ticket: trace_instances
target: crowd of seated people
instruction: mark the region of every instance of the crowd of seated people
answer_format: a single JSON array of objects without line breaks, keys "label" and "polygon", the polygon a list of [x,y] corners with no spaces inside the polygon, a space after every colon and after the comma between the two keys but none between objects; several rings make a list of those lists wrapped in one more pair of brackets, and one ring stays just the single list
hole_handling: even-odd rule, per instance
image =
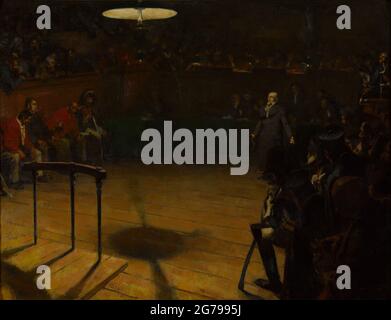
[{"label": "crowd of seated people", "polygon": [[7,33],[0,33],[0,56],[1,60],[0,67],[0,89],[10,94],[23,80],[45,80],[74,74],[94,71],[94,66],[90,59],[80,54],[76,53],[74,49],[70,48],[64,48],[54,44],[38,36],[28,37],[24,37]]},{"label": "crowd of seated people", "polygon": [[[4,186],[16,189],[23,188],[24,181],[21,169],[24,162],[32,161],[41,162],[53,161],[60,162],[68,162],[72,161],[95,165],[101,165],[103,160],[103,151],[107,134],[101,126],[96,116],[95,104],[96,100],[95,91],[87,90],[81,96],[80,101],[74,102],[68,106],[59,109],[47,117],[42,112],[36,99],[27,97],[24,109],[15,117],[1,121],[1,164],[2,186],[4,192]],[[38,172],[38,181],[45,182],[50,178],[43,172]]]},{"label": "crowd of seated people", "polygon": [[[283,103],[289,122],[293,127],[305,123],[310,123],[316,125],[323,125],[333,123],[338,120],[343,121],[350,129],[352,121],[358,120],[352,118],[356,108],[348,108],[342,105],[329,93],[323,89],[316,93],[315,97],[320,107],[308,106],[315,101],[309,101],[309,97],[305,95],[303,88],[298,83],[293,82],[283,96]],[[379,54],[378,61],[367,66],[364,73],[362,69],[359,73],[362,79],[360,97],[359,103],[361,104],[371,98],[380,99],[390,98],[390,93],[391,85],[388,54],[384,52]],[[231,98],[231,103],[229,109],[223,117],[233,119],[256,119],[260,109],[265,106],[265,101],[262,96],[258,98],[253,92],[247,92],[243,93],[234,93]]]},{"label": "crowd of seated people", "polygon": [[[263,175],[264,180],[269,184],[269,207],[260,222],[251,226],[251,231],[257,244],[268,279],[256,279],[255,284],[274,292],[286,299],[335,299],[390,298],[391,292],[387,279],[390,279],[391,253],[389,244],[391,240],[391,144],[389,122],[389,116],[384,123],[382,118],[360,112],[358,107],[353,113],[339,104],[335,98],[322,90],[319,94],[319,106],[316,112],[307,115],[317,127],[316,132],[305,142],[305,148],[277,149],[279,157],[268,157],[268,175]],[[339,266],[349,266],[351,273],[351,290],[338,290],[338,277],[343,273],[337,271]],[[273,244],[282,245],[286,250],[286,258],[283,282],[279,274]],[[297,88],[292,88],[292,93],[297,92]],[[302,153],[300,157],[296,157],[295,153]],[[303,140],[298,135],[295,140]]]},{"label": "crowd of seated people", "polygon": [[170,56],[178,57],[175,59],[171,59],[177,63],[176,69],[183,69],[187,71],[201,69],[230,69],[236,72],[251,72],[257,69],[262,69],[285,70],[288,72],[304,72],[308,70],[331,71],[352,72],[364,69],[372,72],[375,64],[376,58],[373,54],[366,54],[345,56],[325,53],[321,51],[310,56],[298,51],[293,51],[284,53],[272,50],[268,52],[261,49],[251,52],[237,54],[221,48],[200,50],[182,49],[170,51]]},{"label": "crowd of seated people", "polygon": [[287,72],[302,73],[309,69],[318,70],[357,72],[361,75],[363,86],[369,87],[362,94],[367,94],[376,82],[382,78],[383,86],[389,87],[389,79],[385,80],[382,75],[389,66],[388,57],[385,52],[378,58],[372,53],[358,55],[338,56],[326,52],[333,52],[324,48],[310,56],[300,51],[293,51],[285,53],[274,50],[258,48],[252,52],[236,53],[225,47],[205,48],[189,44],[177,45],[166,43],[155,44],[142,50],[136,46],[126,47],[120,44],[112,43],[98,52],[92,51],[87,54],[78,53],[74,48],[65,48],[58,45],[42,36],[35,36],[25,37],[18,34],[7,32],[0,32],[0,89],[10,94],[22,81],[30,79],[37,79],[44,80],[88,72],[104,72],[112,70],[120,72],[127,70],[136,70],[141,62],[148,65],[152,70],[167,71],[189,71],[203,69],[227,69],[236,72],[251,72],[257,69],[287,70]]},{"label": "crowd of seated people", "polygon": [[231,101],[227,113],[223,117],[223,119],[246,120],[256,119],[260,108],[263,106],[263,100],[255,101],[253,93],[247,92],[243,93],[245,94],[234,93],[231,97]]},{"label": "crowd of seated people", "polygon": [[154,41],[157,43],[142,49],[138,48],[136,44],[131,47],[127,47],[112,43],[104,49],[97,55],[93,55],[94,64],[101,71],[113,69],[120,70],[136,70],[141,63],[146,64],[153,70],[183,72],[187,71],[223,69],[247,73],[260,69],[284,70],[293,73],[302,73],[308,70],[317,71],[368,72],[372,75],[377,64],[377,58],[373,52],[346,56],[332,54],[332,50],[321,49],[316,53],[309,55],[299,50],[286,53],[270,49],[259,48],[252,51],[238,53],[228,48],[220,47],[204,47],[200,45],[169,43]]},{"label": "crowd of seated people", "polygon": [[[287,119],[292,127],[296,127],[305,124],[311,124],[316,125],[330,123],[340,118],[348,112],[351,113],[352,111],[343,106],[329,93],[325,90],[321,90],[313,97],[306,97],[302,88],[298,83],[294,82],[289,85],[288,90],[282,96],[282,102]],[[266,101],[263,96],[254,94],[254,92],[247,91],[241,94],[237,93],[232,94],[229,105],[222,119],[251,120],[258,120],[260,112],[266,105]],[[311,105],[312,109],[308,106]]]}]

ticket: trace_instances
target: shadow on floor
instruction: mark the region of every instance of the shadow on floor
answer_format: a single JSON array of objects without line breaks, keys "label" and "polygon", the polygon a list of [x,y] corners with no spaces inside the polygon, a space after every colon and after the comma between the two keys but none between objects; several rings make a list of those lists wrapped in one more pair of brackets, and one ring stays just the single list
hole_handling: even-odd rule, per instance
[{"label": "shadow on floor", "polygon": [[2,260],[2,281],[11,288],[11,290],[14,294],[16,299],[21,300],[50,300],[51,298],[49,294],[44,290],[38,290],[36,284],[36,275],[34,271],[28,272],[24,272]]},{"label": "shadow on floor", "polygon": [[[2,281],[10,287],[15,296],[16,300],[50,300],[51,298],[47,291],[38,289],[36,283],[37,274],[34,270],[27,272],[22,271],[4,260],[10,258],[14,255],[26,249],[34,246],[34,244],[27,244],[22,246],[15,248],[10,249],[2,253],[1,269],[2,275]],[[44,265],[50,265],[68,255],[73,250],[68,250],[48,261],[41,263]]]},{"label": "shadow on floor", "polygon": [[110,238],[110,246],[116,253],[126,257],[146,260],[151,261],[155,261],[159,259],[163,259],[175,256],[182,252],[185,248],[185,237],[175,232],[166,230],[149,227],[140,227],[138,228],[129,228],[112,235]]},{"label": "shadow on floor", "polygon": [[146,260],[152,265],[152,274],[153,280],[157,287],[155,299],[163,299],[165,300],[176,299],[175,293],[166,276],[161,268],[159,261],[161,259],[166,259],[177,255],[185,250],[185,236],[172,231],[148,227],[140,227],[136,228],[129,228],[121,231],[111,236],[110,241],[110,247],[118,254],[125,257]]},{"label": "shadow on floor", "polygon": [[31,244],[27,244],[19,247],[6,250],[3,252],[2,253],[2,258],[5,259],[6,259],[24,250],[33,246],[35,245],[32,242]]},{"label": "shadow on floor", "polygon": [[88,279],[92,276],[99,265],[99,264],[98,260],[96,263],[92,265],[85,275],[83,277],[75,286],[68,290],[68,292],[62,297],[59,299],[67,299],[65,300],[75,299],[80,296],[81,293]]}]

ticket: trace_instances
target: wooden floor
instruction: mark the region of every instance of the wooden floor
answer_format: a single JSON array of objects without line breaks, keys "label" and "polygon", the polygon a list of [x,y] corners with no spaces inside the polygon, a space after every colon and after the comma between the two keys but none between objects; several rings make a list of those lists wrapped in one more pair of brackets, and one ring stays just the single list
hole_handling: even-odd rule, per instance
[{"label": "wooden floor", "polygon": [[[103,254],[99,262],[97,253],[83,249],[72,249],[68,244],[40,238],[34,245],[31,228],[10,223],[8,229],[2,232],[2,279],[1,292],[0,299],[10,300],[15,299],[87,299],[93,296],[121,272],[127,268],[127,260]],[[38,275],[37,271],[38,267],[43,265],[50,266],[51,276],[50,290],[37,290],[37,284]]]},{"label": "wooden floor", "polygon": [[[229,167],[211,166],[146,166],[135,163],[118,163],[105,166],[109,175],[103,186],[103,241],[104,253],[128,263],[114,278],[104,281],[95,294],[88,297],[94,299],[277,299],[274,295],[253,285],[253,280],[265,275],[258,253],[254,254],[246,279],[246,289],[253,295],[247,295],[236,289],[243,263],[252,239],[249,230],[249,224],[259,220],[260,206],[265,194],[266,186],[257,180],[254,171],[245,176],[229,176]],[[69,188],[66,177],[54,175],[52,182],[38,185],[39,239],[69,246],[70,239]],[[96,221],[95,183],[90,177],[78,176],[76,186],[76,218],[77,248],[93,253],[96,247]],[[2,235],[21,228],[32,231],[32,186],[27,184],[25,190],[15,192],[12,199],[2,198],[1,209]],[[276,247],[279,266],[281,274],[284,266],[284,252]],[[13,279],[4,279],[12,288]],[[31,242],[32,237],[27,234],[25,241]],[[84,267],[87,271],[90,266],[86,263]]]}]

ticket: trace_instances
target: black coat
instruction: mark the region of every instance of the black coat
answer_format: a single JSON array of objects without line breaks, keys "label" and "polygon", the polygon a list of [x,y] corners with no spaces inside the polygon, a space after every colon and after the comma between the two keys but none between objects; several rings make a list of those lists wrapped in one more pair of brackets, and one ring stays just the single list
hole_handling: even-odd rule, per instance
[{"label": "black coat", "polygon": [[35,113],[31,118],[27,128],[30,139],[33,144],[37,143],[38,140],[42,140],[44,141],[49,139],[49,130],[43,119],[41,115],[37,113]]},{"label": "black coat", "polygon": [[292,138],[292,132],[285,115],[284,109],[277,104],[270,109],[267,115],[265,109],[262,109],[260,113],[260,119],[255,130],[256,152],[258,156],[258,165],[261,170],[266,170],[267,159],[273,149],[283,147],[291,136]]}]

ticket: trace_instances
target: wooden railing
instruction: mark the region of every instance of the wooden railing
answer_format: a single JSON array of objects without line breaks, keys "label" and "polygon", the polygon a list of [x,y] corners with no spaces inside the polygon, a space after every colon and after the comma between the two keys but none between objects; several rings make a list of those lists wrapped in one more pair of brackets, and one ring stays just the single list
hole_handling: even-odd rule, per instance
[{"label": "wooden railing", "polygon": [[98,254],[98,262],[100,262],[102,254],[102,208],[101,204],[102,192],[102,182],[107,176],[106,171],[102,168],[76,163],[54,162],[30,162],[23,165],[23,170],[32,172],[33,184],[33,198],[34,202],[33,207],[34,242],[34,245],[37,244],[38,236],[38,223],[37,200],[37,179],[38,171],[52,171],[67,175],[69,176],[70,186],[70,200],[71,222],[71,241],[72,251],[75,247],[75,175],[79,173],[95,177],[97,201],[97,228],[98,242],[97,246]]}]

